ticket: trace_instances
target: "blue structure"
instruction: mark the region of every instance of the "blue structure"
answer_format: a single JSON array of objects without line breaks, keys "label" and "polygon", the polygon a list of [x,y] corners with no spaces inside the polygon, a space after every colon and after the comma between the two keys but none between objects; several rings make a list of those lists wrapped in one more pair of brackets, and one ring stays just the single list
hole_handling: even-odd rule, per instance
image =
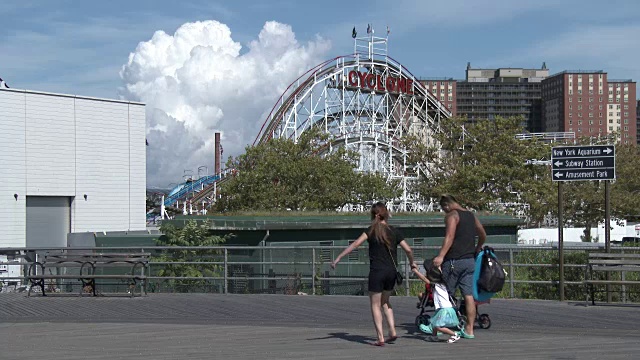
[{"label": "blue structure", "polygon": [[171,206],[177,201],[185,197],[190,193],[196,191],[200,191],[202,188],[214,183],[220,179],[221,175],[208,175],[200,178],[196,180],[186,182],[182,184],[177,185],[169,194],[165,199],[164,206]]}]

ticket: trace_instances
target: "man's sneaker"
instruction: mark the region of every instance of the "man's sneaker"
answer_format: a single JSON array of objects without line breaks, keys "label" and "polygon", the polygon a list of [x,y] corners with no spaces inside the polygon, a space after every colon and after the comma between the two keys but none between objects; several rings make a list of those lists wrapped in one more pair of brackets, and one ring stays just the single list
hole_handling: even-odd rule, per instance
[{"label": "man's sneaker", "polygon": [[433,330],[431,326],[431,325],[420,324],[419,327],[420,331],[421,331],[430,335],[433,334]]},{"label": "man's sneaker", "polygon": [[456,332],[455,334],[450,337],[447,341],[449,343],[453,343],[459,340],[460,338],[460,334]]}]

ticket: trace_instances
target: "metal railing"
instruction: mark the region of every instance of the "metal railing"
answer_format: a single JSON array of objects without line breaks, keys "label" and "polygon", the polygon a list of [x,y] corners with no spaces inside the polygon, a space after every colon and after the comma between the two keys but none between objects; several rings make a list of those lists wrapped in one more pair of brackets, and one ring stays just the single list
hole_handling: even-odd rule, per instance
[{"label": "metal railing", "polygon": [[[30,265],[35,261],[46,263],[46,255],[64,252],[126,252],[131,253],[146,252],[152,254],[147,271],[147,285],[149,292],[207,292],[230,293],[335,294],[366,295],[368,268],[368,252],[366,247],[361,247],[344,258],[335,270],[330,270],[329,263],[343,250],[344,246],[265,246],[179,247],[165,246],[141,247],[10,248],[0,248],[0,269],[5,269],[4,274],[0,272],[0,280],[5,290],[29,286],[26,276]],[[507,274],[505,286],[499,296],[511,298],[557,298],[557,286],[560,280],[557,262],[558,248],[553,246],[492,245]],[[565,288],[576,293],[568,298],[584,297],[585,292],[583,282],[586,271],[586,253],[604,251],[600,247],[586,246],[565,246]],[[396,290],[398,295],[414,295],[422,289],[421,282],[412,274],[404,253],[399,248],[397,265],[405,275],[405,283]],[[437,253],[439,246],[414,246],[414,256],[419,265]],[[613,246],[611,252],[640,252],[640,248],[617,247]],[[628,288],[621,287],[619,301],[629,300]],[[77,282],[52,284],[61,289],[78,286]],[[119,284],[111,284],[116,291]]]}]

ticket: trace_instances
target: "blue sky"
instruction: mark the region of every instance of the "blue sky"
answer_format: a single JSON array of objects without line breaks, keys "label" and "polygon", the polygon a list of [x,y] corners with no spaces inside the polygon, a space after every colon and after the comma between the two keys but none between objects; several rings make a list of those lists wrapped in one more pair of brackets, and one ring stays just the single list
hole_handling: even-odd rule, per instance
[{"label": "blue sky", "polygon": [[352,52],[351,30],[354,24],[362,35],[371,22],[378,32],[382,33],[387,25],[391,28],[390,55],[402,63],[414,74],[421,77],[448,76],[462,79],[467,61],[475,67],[539,67],[545,60],[552,74],[567,69],[601,69],[608,72],[610,78],[640,78],[638,62],[640,51],[636,41],[640,36],[640,2],[634,0],[605,2],[586,0],[551,1],[483,0],[415,1],[406,0],[357,2],[331,1],[291,1],[287,0],[259,1],[73,1],[69,0],[33,1],[3,0],[0,4],[2,23],[0,30],[0,75],[11,87],[64,93],[113,98],[118,96],[117,88],[123,85],[118,73],[140,41],[148,41],[157,29],[172,34],[182,23],[211,19],[229,25],[233,39],[244,46],[256,38],[266,21],[274,20],[291,26],[299,42],[313,41],[318,36],[331,41],[330,57]]}]

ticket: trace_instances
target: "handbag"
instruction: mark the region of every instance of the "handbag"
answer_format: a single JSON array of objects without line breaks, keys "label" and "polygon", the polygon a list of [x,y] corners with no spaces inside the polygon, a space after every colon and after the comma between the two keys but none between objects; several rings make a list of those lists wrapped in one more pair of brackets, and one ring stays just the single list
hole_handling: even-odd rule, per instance
[{"label": "handbag", "polygon": [[397,266],[393,257],[390,251],[389,247],[387,247],[388,252],[396,270],[396,275],[395,277],[396,283],[398,286],[402,285],[404,279],[403,274],[399,271],[397,270]]},{"label": "handbag", "polygon": [[486,292],[495,293],[501,291],[505,282],[505,275],[506,273],[495,255],[492,248],[485,246],[483,250],[483,257],[482,259],[480,275],[478,279],[478,287]]}]

